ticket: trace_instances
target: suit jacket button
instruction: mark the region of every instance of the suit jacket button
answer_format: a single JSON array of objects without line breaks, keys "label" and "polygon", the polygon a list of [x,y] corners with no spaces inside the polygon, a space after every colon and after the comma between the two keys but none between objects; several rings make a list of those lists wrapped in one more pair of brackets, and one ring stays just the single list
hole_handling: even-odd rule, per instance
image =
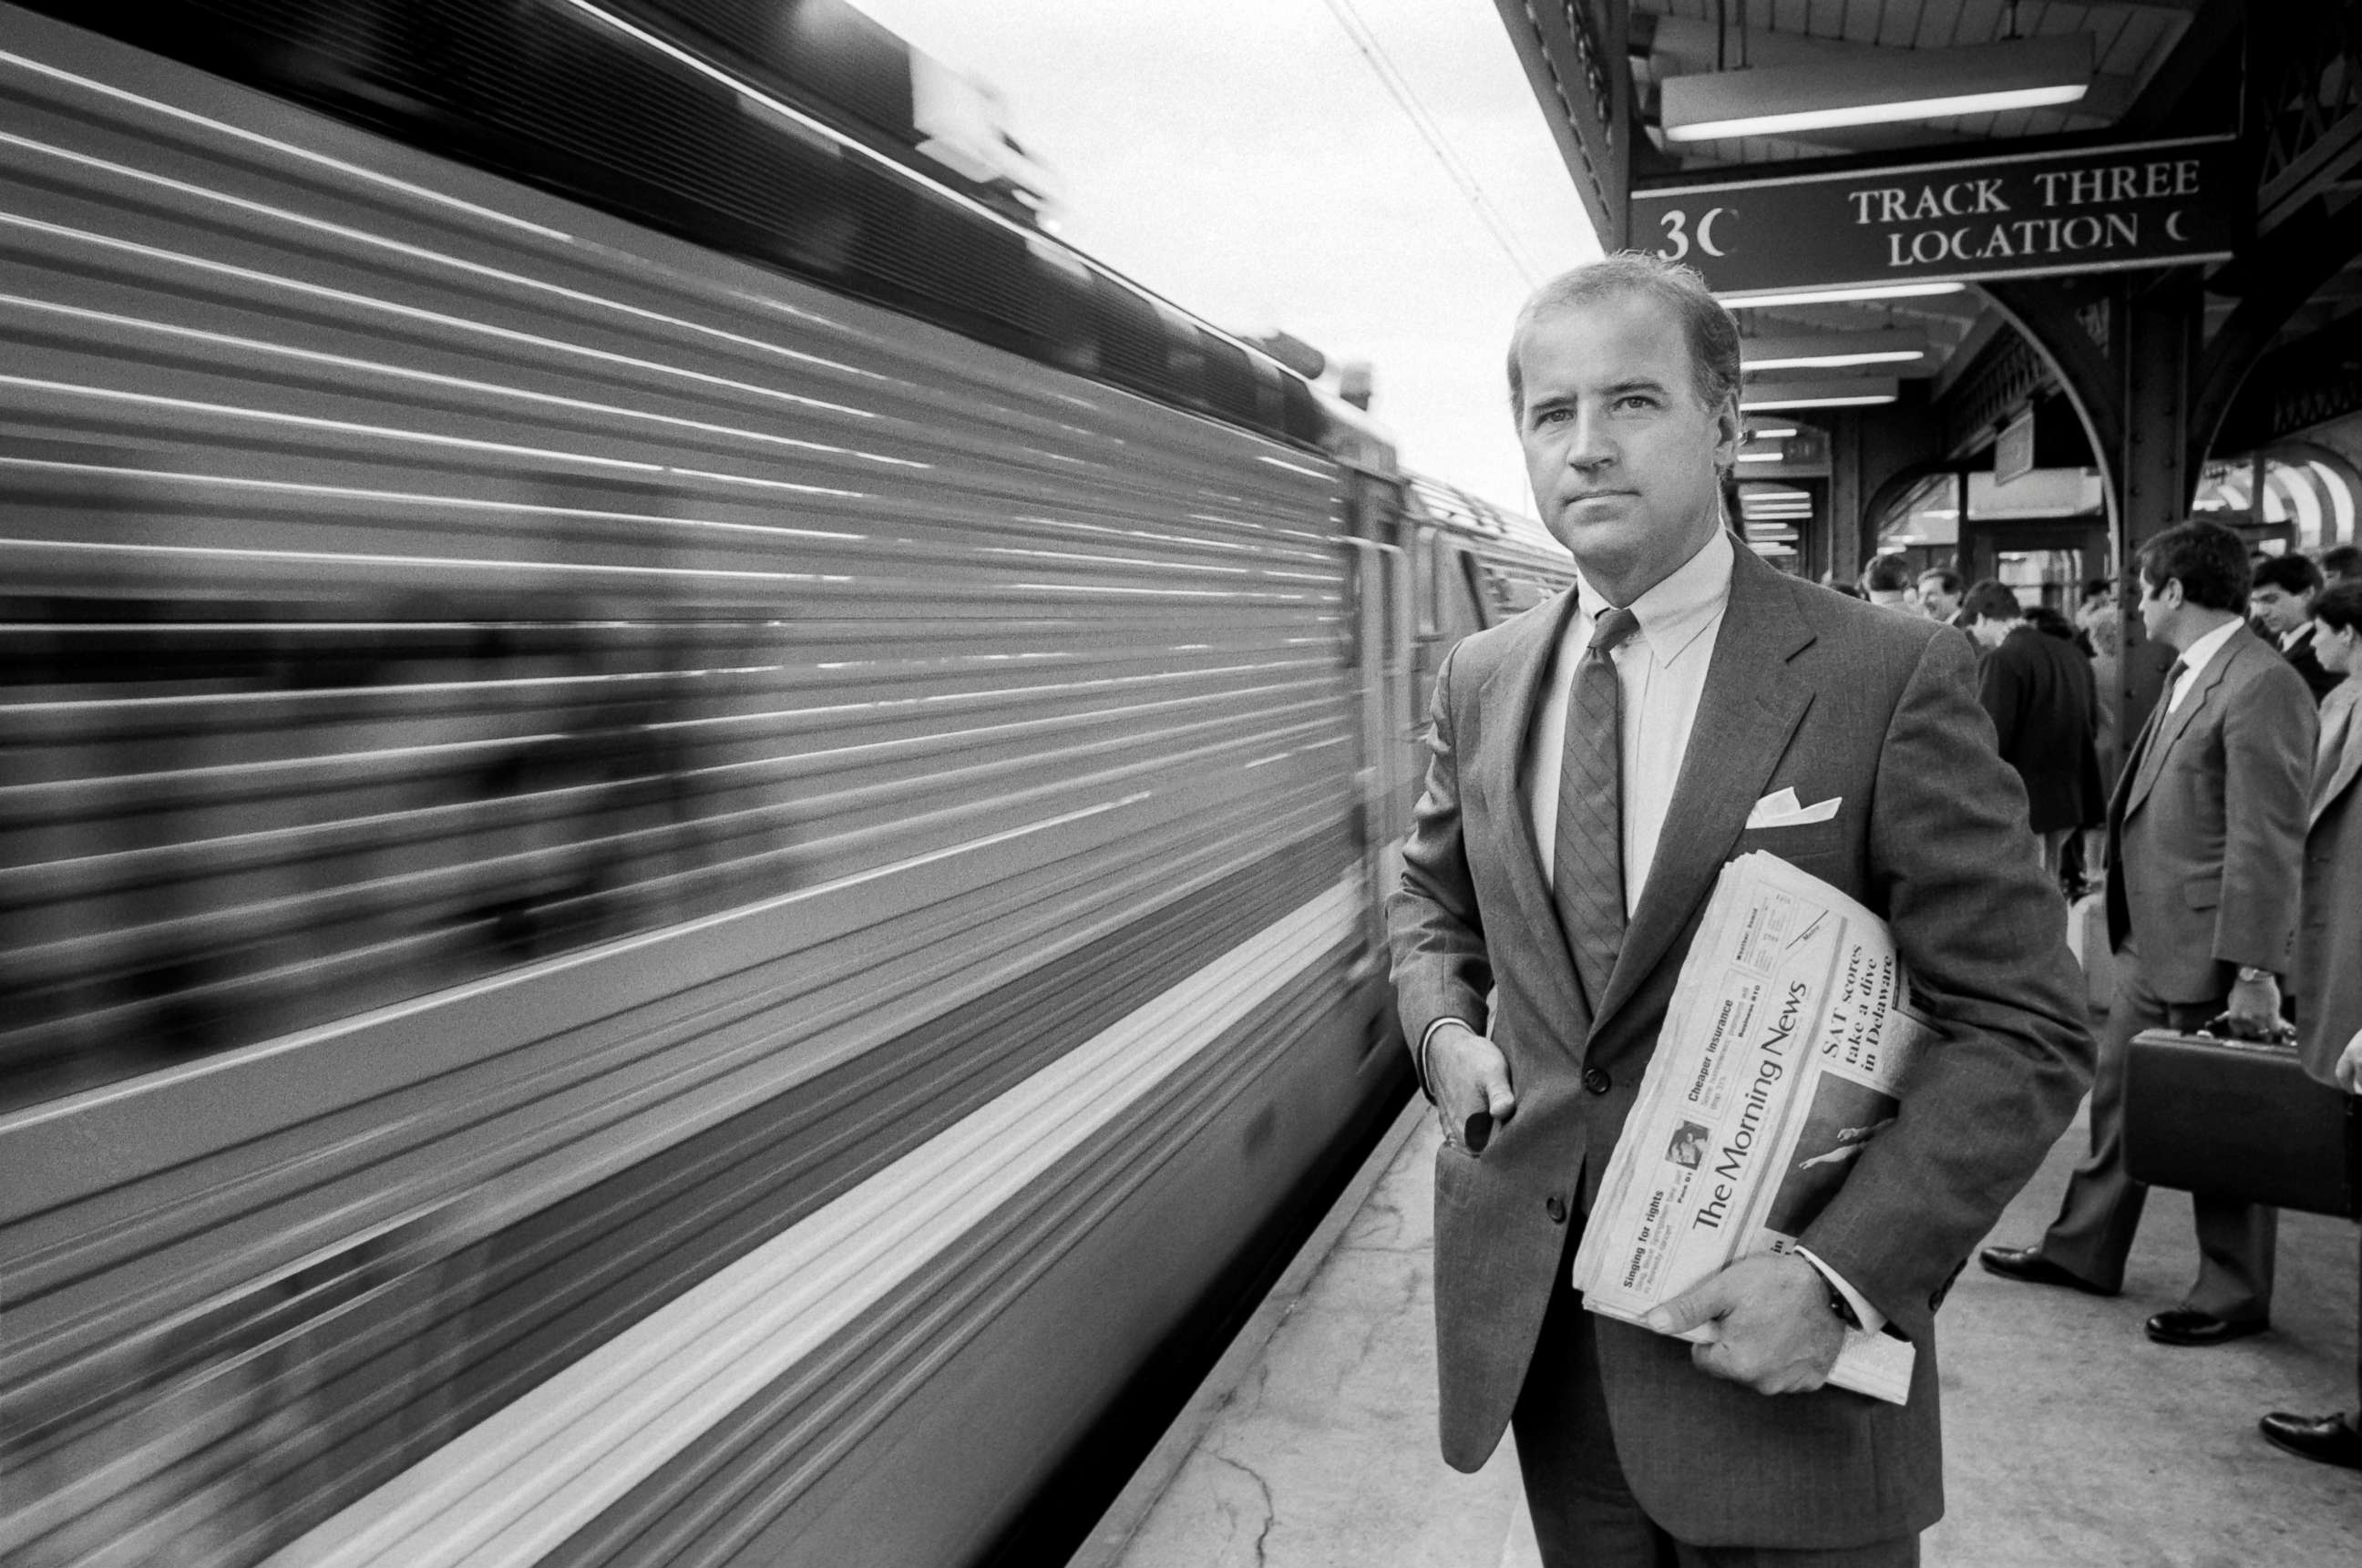
[{"label": "suit jacket button", "polygon": [[1595,1095],[1603,1095],[1608,1092],[1613,1083],[1609,1074],[1604,1069],[1595,1067],[1586,1070],[1583,1076],[1583,1082],[1585,1088]]},{"label": "suit jacket button", "polygon": [[1562,1224],[1566,1218],[1566,1206],[1560,1197],[1553,1195],[1547,1199],[1545,1208],[1550,1219],[1555,1224]]}]

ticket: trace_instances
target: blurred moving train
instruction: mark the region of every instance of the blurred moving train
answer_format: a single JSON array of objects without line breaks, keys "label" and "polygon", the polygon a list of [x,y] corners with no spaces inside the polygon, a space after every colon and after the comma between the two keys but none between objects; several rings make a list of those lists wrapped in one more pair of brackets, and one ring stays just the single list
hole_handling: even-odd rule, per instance
[{"label": "blurred moving train", "polygon": [[1413,792],[1424,684],[1449,642],[1567,581],[1569,564],[1536,529],[1400,470],[1373,428],[1292,372],[1043,235],[1001,167],[939,168],[889,92],[833,91],[821,5],[654,0],[85,1],[0,12],[0,1561],[9,1564],[954,1562],[1037,1560],[1048,1541],[1029,1506],[1060,1475],[1121,1458],[1109,1425],[1144,1387],[1178,1392],[1408,1086],[1385,988],[1376,901]]}]

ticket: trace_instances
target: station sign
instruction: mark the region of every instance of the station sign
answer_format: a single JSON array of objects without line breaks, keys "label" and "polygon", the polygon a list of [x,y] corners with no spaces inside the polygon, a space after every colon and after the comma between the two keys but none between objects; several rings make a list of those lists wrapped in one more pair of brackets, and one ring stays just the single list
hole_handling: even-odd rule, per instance
[{"label": "station sign", "polygon": [[2207,137],[1892,167],[1884,169],[1633,191],[1631,245],[1696,269],[1715,293],[1727,297],[1800,290],[2048,276],[2221,259],[2229,255],[2255,205],[2252,180],[2242,188],[2235,138]]}]

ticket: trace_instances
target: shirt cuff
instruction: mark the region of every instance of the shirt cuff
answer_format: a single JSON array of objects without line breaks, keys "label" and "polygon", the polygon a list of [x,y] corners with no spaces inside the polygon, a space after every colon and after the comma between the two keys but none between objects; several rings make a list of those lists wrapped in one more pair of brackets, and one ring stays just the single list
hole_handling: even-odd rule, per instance
[{"label": "shirt cuff", "polygon": [[1817,1271],[1850,1308],[1863,1330],[1871,1333],[1881,1332],[1885,1326],[1887,1319],[1873,1307],[1838,1273],[1807,1249],[1798,1246],[1794,1251]]},{"label": "shirt cuff", "polygon": [[1435,1032],[1445,1023],[1457,1023],[1481,1033],[1464,1021],[1453,1015],[1444,1015],[1430,1021],[1419,1041],[1414,1058],[1415,1072],[1423,1094],[1433,1103],[1435,1099],[1428,1069],[1428,1055]]}]

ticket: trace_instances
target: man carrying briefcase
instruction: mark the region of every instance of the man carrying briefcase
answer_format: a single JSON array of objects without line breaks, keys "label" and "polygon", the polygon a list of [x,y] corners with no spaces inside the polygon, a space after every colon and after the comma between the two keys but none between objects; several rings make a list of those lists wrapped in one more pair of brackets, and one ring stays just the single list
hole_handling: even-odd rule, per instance
[{"label": "man carrying briefcase", "polygon": [[[2300,863],[2317,723],[2309,690],[2278,653],[2246,628],[2243,616],[2251,579],[2245,546],[2234,531],[2196,520],[2164,532],[2139,553],[2140,613],[2147,634],[2180,655],[2118,781],[2108,812],[2108,933],[2117,977],[2092,1092],[2090,1154],[2074,1173],[2059,1215],[2036,1247],[1984,1249],[1982,1266],[2002,1276],[2113,1295],[2118,1290],[2147,1189],[2125,1173],[2122,1132],[2126,1060],[2134,1035],[2154,1027],[2192,1032],[2224,1011],[2243,1029],[2259,1034],[2276,1026],[2297,916]],[[2188,1347],[2225,1343],[2268,1329],[2277,1210],[2201,1194],[2193,1201],[2202,1257],[2199,1277],[2181,1306],[2153,1315],[2145,1326],[2152,1341]]]}]

